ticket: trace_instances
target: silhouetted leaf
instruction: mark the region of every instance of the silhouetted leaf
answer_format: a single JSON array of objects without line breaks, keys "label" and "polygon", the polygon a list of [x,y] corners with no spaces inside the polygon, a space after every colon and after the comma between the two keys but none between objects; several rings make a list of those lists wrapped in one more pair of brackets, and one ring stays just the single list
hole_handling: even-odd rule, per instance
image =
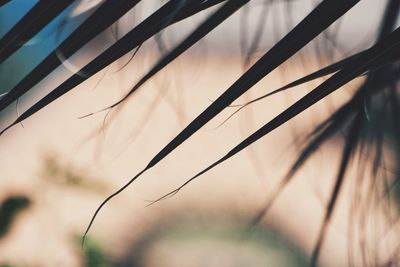
[{"label": "silhouetted leaf", "polygon": [[[206,35],[213,30],[244,5],[250,1],[248,0],[230,0],[202,23],[202,24],[170,52],[165,55],[152,67],[150,71],[145,74],[135,86],[120,100],[108,107],[100,111],[112,108],[118,105],[124,101],[145,83],[165,67],[182,54],[204,37]],[[85,116],[84,117],[92,115],[92,113]]]},{"label": "silhouetted leaf", "polygon": [[56,17],[60,14],[69,6],[75,1],[73,0],[64,0],[62,1],[40,1],[21,19],[17,23],[17,24],[0,39],[0,64],[8,57],[22,46],[41,30]]},{"label": "silhouetted leaf", "polygon": [[362,118],[360,114],[356,114],[358,115],[354,118],[354,122],[350,130],[349,136],[347,137],[338,173],[328,204],[320,231],[318,235],[317,242],[313,250],[311,258],[311,266],[316,267],[318,259],[326,234],[326,232],[337,202],[337,199],[341,190],[346,170],[349,164],[352,155],[355,151],[357,144],[358,135],[360,134],[361,124]]},{"label": "silhouetted leaf", "polygon": [[0,0],[0,7],[1,7],[6,4],[10,2],[12,0]]},{"label": "silhouetted leaf", "polygon": [[319,5],[302,21],[289,33],[283,38],[273,47],[216,100],[204,111],[196,118],[179,134],[152,159],[146,168],[151,168],[171,152],[178,146],[204,125],[226,107],[239,97],[265,76],[284,62],[314,38],[321,32],[355,5],[359,1],[337,1],[325,0]]},{"label": "silhouetted leaf", "polygon": [[[121,188],[104,200],[96,211],[91,220],[85,233],[86,235],[99,211],[109,200],[122,191],[147,170],[154,166],[216,115],[240,96],[266,75],[285,61],[318,35],[321,32],[355,5],[359,1],[343,1],[325,0],[320,4],[290,32],[273,47],[244,74],[213,103],[195,119],[179,134],[152,159],[146,167]],[[289,119],[288,114],[296,115],[301,111],[293,112],[294,107],[290,108],[279,116],[273,121],[255,133],[232,150],[224,157],[214,163],[202,171],[192,178],[181,187],[166,195],[167,196],[174,194],[179,191],[182,187],[192,180],[226,160],[262,136],[271,131]],[[303,106],[303,102],[297,105]]]},{"label": "silhouetted leaf", "polygon": [[[14,125],[27,118],[56,99],[63,95],[108,65],[124,55],[150,38],[155,34],[166,27],[182,19],[182,15],[191,16],[196,12],[200,12],[209,5],[192,5],[184,6],[177,11],[176,8],[180,6],[181,0],[171,0],[164,5],[159,9],[134,28],[127,34],[111,46],[80,70],[40,100],[18,117],[16,121],[10,126],[3,130],[3,132]],[[0,110],[5,108],[20,96],[21,90],[16,90],[14,95],[14,89],[0,100]],[[24,90],[29,90],[33,83],[27,78],[28,86],[24,86]],[[173,11],[177,12],[176,16],[171,16],[171,12],[174,13]],[[47,68],[47,63],[45,63],[43,68]],[[84,76],[79,74],[84,72]]]},{"label": "silhouetted leaf", "polygon": [[6,95],[0,99],[0,111],[5,109],[9,105],[20,97],[43,79],[59,66],[61,65],[60,54],[64,58],[68,58],[71,56],[93,38],[103,31],[137,4],[141,0],[125,0],[117,1],[107,0],[85,21],[75,30],[57,47],[27,75]]},{"label": "silhouetted leaf", "polygon": [[251,135],[244,140],[232,149],[224,156],[207,167],[188,180],[178,188],[160,198],[156,201],[160,200],[175,194],[185,186],[196,178],[220,164],[238,153],[250,145],[288,121],[313,105],[328,95],[359,75],[369,68],[376,67],[382,57],[394,56],[394,55],[398,56],[400,49],[400,28],[399,28],[386,38],[369,49],[364,55],[360,57],[351,64],[331,77],[305,96],[303,97]]}]

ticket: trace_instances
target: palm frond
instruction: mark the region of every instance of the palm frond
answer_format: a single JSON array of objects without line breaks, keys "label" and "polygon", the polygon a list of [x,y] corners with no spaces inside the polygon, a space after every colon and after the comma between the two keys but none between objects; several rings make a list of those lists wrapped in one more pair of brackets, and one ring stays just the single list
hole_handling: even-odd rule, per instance
[{"label": "palm frond", "polygon": [[[158,151],[143,169],[118,190],[104,200],[95,212],[85,232],[85,237],[103,206],[114,197],[123,191],[145,172],[158,164],[200,129],[228,107],[239,107],[227,120],[247,106],[270,96],[323,77],[329,77],[315,88],[235,146],[224,155],[193,176],[176,189],[159,198],[154,203],[174,195],[189,183],[237,154],[353,80],[363,77],[363,81],[352,97],[304,138],[304,146],[298,157],[280,183],[267,204],[254,219],[253,223],[257,223],[266,213],[274,201],[308,159],[326,142],[342,130],[346,133],[344,146],[338,172],[311,260],[312,265],[316,265],[343,183],[346,172],[355,154],[361,152],[366,142],[375,148],[374,161],[371,173],[376,177],[382,160],[383,143],[386,142],[386,132],[389,132],[400,156],[399,126],[396,117],[400,109],[397,90],[400,71],[399,63],[400,53],[400,28],[396,28],[400,7],[400,0],[388,0],[385,12],[382,18],[376,42],[367,49],[354,53],[242,105],[231,104],[241,96],[323,33],[324,37],[330,40],[332,46],[337,46],[334,39],[327,33],[327,29],[356,5],[360,0],[323,0],[287,34],[268,50],[253,64],[251,59],[260,44],[271,0],[265,3],[252,40],[242,39],[242,52],[244,56],[244,65],[247,69],[240,77],[166,145]],[[215,6],[214,11],[185,38],[170,50],[163,48],[161,57],[135,84],[127,94],[118,101],[101,110],[111,109],[121,104],[157,74],[163,70],[239,10],[247,11],[249,0],[168,0],[157,9],[74,74],[60,84],[18,116],[16,120],[1,131],[0,135],[15,125],[27,119],[103,69],[135,49],[132,59],[140,47],[151,38],[155,38],[160,47],[164,47],[161,33],[169,27]],[[8,107],[28,92],[48,76],[63,63],[61,59],[68,59],[143,1],[137,0],[103,0],[83,22],[10,90],[0,98],[0,112],[4,112]],[[0,63],[4,62],[16,52],[28,41],[74,4],[73,0],[64,1],[38,1],[0,40]],[[10,1],[0,1],[1,7]],[[246,24],[242,29],[242,36],[246,31]],[[386,102],[389,108],[385,108],[381,102]],[[385,120],[383,114],[389,114]],[[369,109],[375,110],[370,114]]]}]

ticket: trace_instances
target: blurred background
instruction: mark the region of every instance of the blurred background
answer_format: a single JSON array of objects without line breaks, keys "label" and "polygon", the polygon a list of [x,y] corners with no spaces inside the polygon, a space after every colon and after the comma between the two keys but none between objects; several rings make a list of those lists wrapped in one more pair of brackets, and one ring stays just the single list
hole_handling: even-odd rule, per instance
[{"label": "blurred background", "polygon": [[[286,188],[260,223],[251,227],[251,222],[263,208],[301,149],[301,138],[350,96],[359,81],[350,84],[322,103],[316,105],[246,150],[181,190],[177,195],[149,206],[151,201],[174,189],[317,85],[319,81],[314,81],[249,106],[225,122],[235,108],[225,110],[155,168],[106,205],[94,223],[84,247],[80,246],[81,238],[93,213],[102,200],[126,182],[165,144],[237,79],[246,69],[305,16],[319,1],[270,1],[254,0],[153,79],[125,102],[110,112],[100,112],[85,118],[80,117],[106,107],[121,98],[140,77],[167,51],[180,41],[212,11],[206,11],[169,28],[142,46],[100,72],[25,122],[11,129],[0,137],[0,267],[61,266],[69,267],[88,266],[283,266],[308,266],[336,173],[341,138],[337,138],[321,149]],[[350,171],[321,254],[320,266],[359,266],[363,260],[382,264],[396,252],[398,244],[397,203],[374,203],[368,211],[355,211],[354,185],[359,172],[355,168]],[[380,18],[384,9],[383,1],[364,0],[325,33],[244,95],[236,104],[244,103],[345,56],[366,48],[374,42]],[[69,59],[60,56],[63,65],[1,115],[2,128],[38,99],[79,69],[145,18],[159,6],[159,1],[146,0]],[[6,93],[96,8],[101,1],[81,0],[65,12],[0,66],[0,94]],[[4,35],[37,1],[31,0],[14,0],[0,9],[0,35]],[[387,172],[391,173],[394,165],[389,149]]]}]

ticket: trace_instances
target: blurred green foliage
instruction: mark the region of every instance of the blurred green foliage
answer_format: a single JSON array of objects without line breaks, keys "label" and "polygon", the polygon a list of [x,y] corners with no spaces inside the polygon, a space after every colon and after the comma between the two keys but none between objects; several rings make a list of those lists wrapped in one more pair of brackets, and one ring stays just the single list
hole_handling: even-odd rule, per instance
[{"label": "blurred green foliage", "polygon": [[[106,256],[99,242],[97,242],[94,238],[90,237],[87,237],[85,241],[84,250],[84,257],[85,267],[111,267],[111,265],[108,261]],[[80,238],[79,240],[79,245],[80,243]]]},{"label": "blurred green foliage", "polygon": [[69,186],[82,189],[87,190],[103,193],[108,189],[98,178],[94,179],[84,174],[83,175],[83,171],[76,170],[73,168],[64,166],[57,158],[55,155],[48,155],[44,157],[44,161],[41,174],[44,179],[50,182],[62,185],[63,186]]},{"label": "blurred green foliage", "polygon": [[11,227],[15,217],[19,212],[28,207],[31,201],[25,196],[12,196],[3,201],[3,202],[0,207],[0,238],[4,237],[7,234]]},{"label": "blurred green foliage", "polygon": [[[309,262],[307,257],[301,250],[281,236],[281,235],[262,226],[256,226],[249,231],[248,225],[244,222],[226,221],[218,221],[210,222],[207,218],[207,222],[197,221],[174,221],[153,230],[142,240],[138,243],[134,244],[129,253],[117,266],[139,266],[143,267],[152,266],[173,266],[178,263],[181,266],[189,266],[193,267],[202,266],[247,266],[245,267],[258,266],[301,267],[309,266]],[[158,258],[157,263],[153,262],[153,258]]]}]

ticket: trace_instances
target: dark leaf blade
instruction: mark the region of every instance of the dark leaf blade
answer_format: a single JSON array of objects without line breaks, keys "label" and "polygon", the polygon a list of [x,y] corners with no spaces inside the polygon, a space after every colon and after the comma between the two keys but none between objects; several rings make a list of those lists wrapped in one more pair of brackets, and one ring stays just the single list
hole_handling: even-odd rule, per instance
[{"label": "dark leaf blade", "polygon": [[308,158],[316,152],[322,142],[328,139],[334,134],[336,133],[337,128],[337,124],[332,122],[329,120],[318,127],[321,132],[311,140],[309,144],[304,148],[299,156],[295,162],[291,167],[289,171],[285,176],[279,183],[276,189],[273,191],[266,204],[257,214],[255,218],[252,220],[251,227],[259,223],[265,216],[277,198],[290,182],[296,173],[300,168],[304,164]]},{"label": "dark leaf blade", "polygon": [[380,57],[386,57],[392,55],[398,55],[400,48],[400,28],[399,28],[383,41],[374,46],[362,57],[357,60],[350,66],[335,74],[312,91],[285,110],[233,148],[228,153],[188,180],[178,188],[155,201],[159,201],[176,193],[189,183],[201,175],[227,160],[266,135],[310,107],[356,77],[367,69],[381,62]]},{"label": "dark leaf blade", "polygon": [[345,1],[325,0],[319,5],[302,21],[288,34],[273,47],[258,61],[213,103],[196,118],[169,143],[149,162],[148,167],[149,169],[165,157],[221,111],[244,93],[265,76],[289,58],[350,9],[360,0]]},{"label": "dark leaf blade", "polygon": [[[85,76],[75,74],[68,79],[40,100],[18,117],[16,121],[1,132],[2,133],[16,124],[26,119],[61,96],[68,92],[81,83],[86,80],[99,71],[144,42],[150,38],[156,33],[175,22],[177,20],[171,20],[170,16],[180,2],[179,0],[171,0],[154,13],[147,18],[114,44],[81,69],[80,68],[79,73],[85,73]],[[10,92],[0,100],[0,106],[4,98],[8,97],[12,93]]]},{"label": "dark leaf blade", "polygon": [[[72,87],[63,90],[68,91],[114,61],[129,51],[136,48],[142,43],[147,40],[156,33],[166,27],[183,19],[191,16],[223,1],[224,0],[208,1],[202,5],[195,1],[190,5],[182,7],[181,12],[178,12],[175,17],[167,21],[169,23],[162,23],[160,12],[165,17],[173,13],[179,1],[172,0],[156,14],[152,15],[141,23],[115,44],[100,55],[92,62],[79,71],[88,76],[84,79],[72,76],[68,81]],[[83,26],[78,29],[60,46],[48,57],[43,61],[16,86],[6,95],[0,99],[0,111],[3,110],[44,78],[61,63],[58,57],[57,51],[62,52],[65,58],[71,55],[87,42],[90,39],[80,40],[84,36],[89,32],[93,38],[96,34],[87,30],[92,26],[99,33],[101,29],[100,25],[104,21],[109,21],[108,27],[115,21],[106,19],[106,15],[112,14],[115,4],[108,6],[103,6],[107,3],[115,3],[115,1],[109,0],[101,6],[102,10],[97,12],[88,19],[87,26]],[[129,3],[136,3],[141,0],[123,0]],[[126,12],[126,6],[118,9],[119,10]],[[69,40],[75,43],[73,45],[68,42]],[[79,40],[79,44],[74,42]],[[122,4],[122,1],[117,2]]]},{"label": "dark leaf blade", "polygon": [[[325,0],[318,6],[301,22],[287,35],[272,48],[224,93],[212,104],[196,118],[177,136],[158,153],[141,172],[133,177],[122,188],[102,202],[96,211],[84,235],[86,235],[99,211],[109,200],[124,190],[129,185],[149,169],[151,168],[187,139],[207,122],[267,74],[285,61],[304,46],[321,32],[355,5],[359,1],[345,1]],[[236,153],[235,148],[226,155],[226,156],[215,162],[185,183],[186,184],[193,180],[202,174],[213,168],[232,156]],[[180,188],[179,188],[167,195],[175,194]],[[236,148],[239,148],[248,141],[245,140],[243,144],[241,144]],[[325,18],[321,21],[321,17]],[[295,44],[292,40],[296,40]]]},{"label": "dark leaf blade", "polygon": [[[218,127],[224,124],[236,114],[249,105],[281,92],[303,84],[316,79],[321,78],[325,76],[336,72],[346,67],[353,63],[356,59],[365,54],[369,50],[367,49],[330,65],[294,81],[270,92],[247,102],[243,104],[230,105],[230,107],[240,107],[226,118]],[[377,67],[373,68],[367,70],[364,74],[375,71],[385,65],[393,61],[397,57],[393,57],[393,55],[389,55],[380,58],[377,63]]]},{"label": "dark leaf blade", "polygon": [[195,1],[180,10],[173,19],[174,22],[178,22],[191,16],[204,10],[224,2],[229,1],[227,0],[204,0],[206,1],[198,2],[200,1]]},{"label": "dark leaf blade", "polygon": [[247,102],[243,104],[231,105],[229,107],[240,107],[226,118],[218,127],[224,124],[236,114],[249,105],[281,92],[303,84],[316,79],[321,78],[325,76],[336,72],[347,66],[352,63],[355,59],[367,51],[364,51],[348,57],[316,71],[303,77],[298,79],[268,93]]},{"label": "dark leaf blade", "polygon": [[273,91],[269,93],[248,102],[243,105],[247,105],[250,104],[267,97],[278,93],[290,88],[301,85],[316,79],[321,78],[328,75],[336,72],[342,69],[350,64],[357,58],[366,52],[364,51],[361,52],[356,54],[348,57],[316,71],[303,77],[296,80]]},{"label": "dark leaf blade", "polygon": [[144,169],[140,172],[132,179],[122,187],[118,190],[106,198],[99,206],[96,210],[89,223],[86,229],[82,238],[81,246],[83,247],[84,245],[85,239],[96,217],[100,211],[103,206],[110,200],[127,188],[136,178],[143,174],[146,170],[147,169]]},{"label": "dark leaf blade", "polygon": [[111,0],[107,0],[85,21],[51,53],[13,88],[9,93],[0,100],[0,111],[3,110],[48,75],[59,66],[63,63],[59,60],[59,55],[61,52],[64,58],[68,58],[72,55],[93,38],[112,24],[137,4],[141,0],[123,0],[116,2]]},{"label": "dark leaf blade", "polygon": [[257,131],[229,152],[227,156],[231,157],[232,156],[281,125],[305,110],[331,93],[355,78],[368,69],[380,62],[380,57],[385,57],[389,55],[399,54],[400,30],[398,29],[384,41],[379,43],[372,48],[362,57],[361,57],[346,68],[335,74],[312,91],[295,103]]},{"label": "dark leaf blade", "polygon": [[357,144],[358,137],[360,133],[361,127],[362,117],[359,112],[354,119],[349,135],[346,139],[345,145],[340,163],[339,169],[334,186],[333,190],[330,197],[321,228],[319,232],[316,245],[312,253],[311,260],[311,266],[316,267],[319,256],[326,234],[327,230],[333,214],[334,210],[336,206],[338,197],[342,188],[346,170],[352,155],[355,151]]},{"label": "dark leaf blade", "polygon": [[294,163],[293,163],[288,172],[284,177],[279,183],[276,189],[273,191],[266,204],[257,214],[250,224],[250,227],[257,225],[265,216],[277,198],[286,187],[291,181],[294,176],[304,163],[320,148],[321,144],[330,138],[337,133],[337,129],[346,121],[347,114],[351,114],[354,108],[353,104],[356,99],[358,99],[358,96],[354,96],[353,99],[340,108],[331,116],[314,129],[311,134],[304,139],[308,143],[302,150],[302,151]]},{"label": "dark leaf blade", "polygon": [[1,63],[39,32],[55,18],[59,15],[68,7],[75,1],[71,0],[66,0],[64,1],[52,1],[49,3],[44,1],[40,1],[11,29],[0,39],[0,63]]},{"label": "dark leaf blade", "polygon": [[[10,126],[3,130],[3,132],[14,125],[24,120],[63,95],[102,69],[109,64],[139,45],[145,40],[151,37],[154,29],[156,32],[163,27],[165,21],[178,5],[180,1],[175,1],[173,0],[168,2],[158,10],[147,18],[127,34],[85,66],[78,72],[85,73],[85,76],[74,74],[60,85],[41,99],[26,111],[18,117],[16,121]],[[11,92],[4,97],[0,102],[10,94]]]},{"label": "dark leaf blade", "polygon": [[387,3],[384,14],[383,19],[380,26],[379,35],[377,39],[378,41],[381,40],[389,34],[395,29],[396,22],[398,18],[398,14],[400,7],[400,2],[396,0],[388,0]]},{"label": "dark leaf blade", "polygon": [[4,5],[10,2],[12,0],[0,0],[0,8]]},{"label": "dark leaf blade", "polygon": [[[177,46],[171,51],[164,56],[141,78],[123,98],[106,108],[101,110],[102,111],[112,108],[118,105],[124,101],[138,89],[150,79],[160,71],[181,55],[219,25],[244,5],[250,1],[248,0],[230,0],[202,23],[198,28],[194,31]],[[84,117],[92,115],[94,113],[84,116]]]}]

